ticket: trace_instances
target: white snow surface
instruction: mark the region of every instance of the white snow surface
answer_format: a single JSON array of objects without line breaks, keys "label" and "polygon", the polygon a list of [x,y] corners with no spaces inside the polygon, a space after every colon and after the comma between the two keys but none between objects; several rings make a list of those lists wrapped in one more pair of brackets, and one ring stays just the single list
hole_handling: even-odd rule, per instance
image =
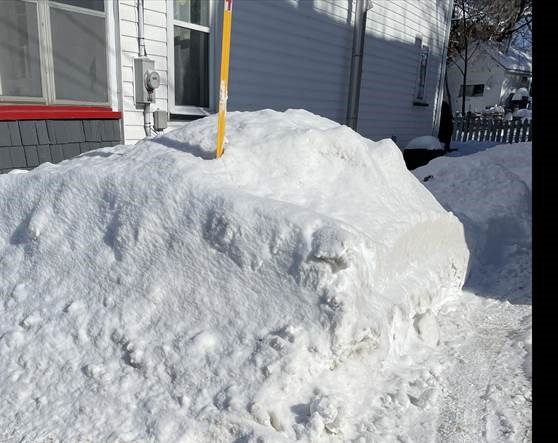
[{"label": "white snow surface", "polygon": [[417,149],[438,150],[442,150],[443,148],[438,138],[433,136],[426,135],[424,136],[420,136],[413,139],[406,145],[405,149]]},{"label": "white snow surface", "polygon": [[[138,144],[94,150],[56,165],[44,164],[28,173],[0,175],[0,359],[0,436],[28,441],[153,441],[162,442],[351,441],[395,441],[407,434],[401,419],[409,407],[429,410],[439,392],[426,383],[432,375],[422,375],[409,396],[401,381],[380,371],[439,346],[438,312],[447,300],[458,296],[466,276],[469,253],[462,224],[406,169],[399,148],[390,140],[373,142],[336,123],[301,110],[229,113],[224,157],[213,160],[217,116],[196,120],[173,132]],[[413,378],[424,369],[407,370]]]},{"label": "white snow surface", "polygon": [[528,109],[519,109],[513,113],[513,117],[520,117],[522,121],[526,121],[524,120],[531,121],[532,119],[532,111]]},{"label": "white snow surface", "polygon": [[412,441],[475,442],[513,442],[522,443],[532,441],[532,319],[531,315],[532,291],[531,287],[532,263],[531,194],[532,143],[507,144],[489,148],[473,154],[467,155],[480,147],[473,142],[469,149],[460,149],[466,156],[437,158],[413,172],[448,210],[452,210],[464,224],[468,244],[472,254],[469,276],[461,298],[446,303],[438,315],[440,344],[423,365],[434,368],[438,359],[441,368],[440,377],[437,381],[441,394],[431,419],[437,423],[435,439],[430,433]]},{"label": "white snow surface", "polygon": [[525,97],[530,97],[529,91],[524,87],[519,87],[512,97],[512,101],[518,100],[522,100]]},{"label": "white snow surface", "polygon": [[[457,215],[465,227],[467,242],[472,255],[470,265],[472,272],[469,281],[493,297],[529,303],[531,282],[530,274],[532,235],[532,144],[529,142],[523,143],[500,145],[465,157],[440,157],[413,172],[429,189],[443,206]],[[519,273],[515,266],[526,267]],[[494,274],[500,278],[494,279]]]}]

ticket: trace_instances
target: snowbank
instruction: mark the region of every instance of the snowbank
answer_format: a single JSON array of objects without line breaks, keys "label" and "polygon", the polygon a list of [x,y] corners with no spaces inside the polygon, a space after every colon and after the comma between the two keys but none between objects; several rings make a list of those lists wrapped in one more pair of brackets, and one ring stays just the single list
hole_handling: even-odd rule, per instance
[{"label": "snowbank", "polygon": [[[148,440],[153,441],[216,442],[270,436],[276,440],[302,438],[317,440],[333,432],[343,441],[355,432],[349,404],[342,411],[320,384],[322,374],[333,374],[347,362],[366,354],[370,368],[414,345],[436,346],[436,312],[441,303],[462,286],[469,257],[462,226],[406,169],[400,151],[390,139],[375,143],[338,124],[301,110],[267,111],[229,114],[225,156],[213,161],[216,116],[192,122],[169,134],[133,145],[99,149],[56,165],[44,164],[29,173],[0,175],[0,298],[0,427],[6,435],[36,439],[51,437],[66,441]],[[299,404],[308,405],[308,416],[294,413]]]},{"label": "snowbank", "polygon": [[[531,216],[532,158],[532,148],[530,142],[496,146],[474,154],[456,158],[447,157],[435,159],[427,165],[413,171],[416,177],[423,182],[445,208],[456,214],[465,226],[469,248],[472,254],[471,266],[479,272],[496,272],[492,267],[497,267],[502,273],[502,267],[509,266],[514,262],[521,262],[523,266],[529,267],[532,238]],[[530,281],[511,282],[512,275],[530,277],[530,272],[520,272],[516,269],[509,271],[510,275],[507,282],[496,282],[500,284],[516,284],[522,292],[530,293]],[[518,291],[517,287],[507,287],[507,291]],[[493,289],[492,294],[496,295],[499,291]],[[524,253],[525,258],[517,257]],[[500,294],[506,297],[510,294]]]},{"label": "snowbank", "polygon": [[519,117],[523,120],[522,121],[528,120],[526,121],[531,121],[532,119],[532,111],[528,109],[519,109],[513,113],[513,117]]},{"label": "snowbank", "polygon": [[417,149],[438,150],[442,150],[443,148],[438,138],[433,136],[421,136],[413,139],[406,145],[405,149]]}]

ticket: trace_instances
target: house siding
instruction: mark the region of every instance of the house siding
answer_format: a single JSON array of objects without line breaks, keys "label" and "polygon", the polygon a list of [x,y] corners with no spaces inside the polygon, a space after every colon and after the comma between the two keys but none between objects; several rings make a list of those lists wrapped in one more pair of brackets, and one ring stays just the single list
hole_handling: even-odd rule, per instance
[{"label": "house siding", "polygon": [[[479,112],[483,110],[488,106],[493,106],[500,103],[503,93],[503,86],[506,76],[505,69],[499,64],[482,49],[468,62],[467,85],[481,84],[485,85],[483,95],[479,97],[465,97],[465,111]],[[450,91],[453,111],[461,111],[462,107],[462,97],[459,96],[460,89],[463,82],[463,75],[461,72],[464,66],[463,60],[457,60],[457,65],[452,62],[448,68],[448,86]]]},{"label": "house siding", "polygon": [[[143,114],[143,107],[135,106],[134,95],[134,82],[133,59],[138,56],[138,29],[136,0],[119,0],[120,50],[120,60],[122,75],[122,100],[125,143],[133,143],[145,137]],[[156,92],[156,103],[150,106],[152,111],[157,109],[168,110],[168,68],[167,45],[167,18],[166,1],[158,0],[144,0],[144,33],[147,55],[155,61],[155,68],[161,76],[161,85]]]},{"label": "house siding", "polygon": [[[228,110],[243,110],[303,108],[341,123],[345,123],[352,47],[355,2],[347,0],[280,0],[268,1],[236,0],[234,4]],[[398,145],[402,147],[413,137],[435,133],[441,96],[441,78],[452,0],[374,0],[372,9],[368,11],[358,131],[366,137],[378,139],[396,136]],[[137,32],[137,11],[134,0],[119,0],[120,47],[122,74],[122,99],[125,141],[132,143],[144,137],[142,108],[134,105],[133,60],[138,51]],[[152,109],[168,110],[168,95],[174,93],[168,85],[168,63],[167,4],[160,0],[145,0],[145,39],[148,56],[155,60],[155,67],[161,75],[161,87],[156,91],[157,99]],[[429,106],[413,106],[420,51],[415,42],[417,37],[422,37],[422,44],[430,46],[425,100]],[[216,21],[213,31],[216,48],[209,48],[215,59],[214,69],[217,73],[219,66],[222,17],[222,0],[215,0]],[[218,94],[214,93],[210,108],[214,112]],[[218,76],[214,75],[213,91],[218,91]]]},{"label": "house siding", "polygon": [[90,150],[120,144],[122,139],[120,120],[23,120],[21,121],[0,121],[0,173],[6,173],[13,169],[31,169],[45,162],[56,163],[74,157]]},{"label": "house siding", "polygon": [[[354,4],[348,1],[316,0],[260,2],[237,0],[234,7],[229,94],[229,110],[241,110],[303,108],[341,123],[345,122],[353,36]],[[375,0],[367,18],[367,33],[365,43],[358,130],[366,137],[380,139],[396,135],[399,146],[403,146],[413,137],[432,133],[436,125],[437,109],[439,105],[439,89],[448,25],[447,19],[451,4],[450,0],[406,0],[399,1]],[[417,36],[422,37],[422,43],[430,48],[425,101],[430,105],[425,107],[413,106],[420,51],[415,42]]]},{"label": "house siding", "polygon": [[[341,123],[345,123],[352,47],[355,0],[276,0],[270,1],[236,0],[234,6],[229,93],[229,110],[242,110],[303,108]],[[444,65],[443,61],[452,0],[374,0],[372,9],[368,12],[358,130],[365,136],[375,140],[396,135],[398,144],[403,147],[410,138],[435,132],[440,98],[440,80]],[[143,125],[143,107],[135,105],[133,61],[138,54],[136,0],[114,0],[114,12],[109,18],[114,29],[110,47],[111,55],[111,108],[122,111],[124,143],[133,143],[145,137]],[[168,32],[167,0],[145,0],[144,22],[147,55],[155,61],[155,68],[161,75],[161,85],[156,92],[156,102],[150,108],[169,111],[168,96],[175,93],[169,85],[169,51],[172,47]],[[217,99],[223,0],[214,0],[213,39],[215,47],[210,48],[213,62],[210,110],[215,112]],[[413,106],[420,50],[414,41],[418,35],[430,49],[426,93],[427,107]],[[22,164],[21,149],[10,150],[10,164]],[[30,149],[28,167],[38,161]],[[181,123],[171,121],[169,127],[175,127]],[[5,148],[1,158],[9,158]]]},{"label": "house siding", "polygon": [[[369,12],[367,24],[367,34],[372,36],[365,44],[359,120],[359,130],[364,136],[374,139],[396,136],[398,145],[403,148],[413,137],[424,135],[436,134],[441,94],[441,80],[443,73],[449,14],[451,10],[451,2],[446,0],[422,0],[390,1],[374,1],[374,8]],[[420,46],[415,43],[417,37],[421,37],[422,45],[429,46],[429,55],[424,100],[429,106],[414,106],[414,99],[420,52]]]},{"label": "house siding", "polygon": [[[508,68],[497,60],[493,55],[483,47],[472,44],[469,51],[473,53],[468,62],[467,85],[480,84],[485,84],[483,97],[466,97],[466,107],[464,111],[479,112],[496,104],[503,105],[507,97],[521,87],[526,85],[522,81],[523,77],[531,78],[531,71],[518,71]],[[463,83],[463,74],[464,62],[462,58],[458,57],[448,65],[448,86],[454,111],[461,111],[462,105],[462,99],[459,95],[460,88]]]}]

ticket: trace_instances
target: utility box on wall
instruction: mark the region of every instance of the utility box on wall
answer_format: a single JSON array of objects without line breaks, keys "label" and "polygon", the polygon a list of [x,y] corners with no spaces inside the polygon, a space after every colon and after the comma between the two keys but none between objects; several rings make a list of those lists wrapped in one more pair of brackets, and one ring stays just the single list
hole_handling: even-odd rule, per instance
[{"label": "utility box on wall", "polygon": [[153,112],[153,127],[155,131],[161,131],[167,128],[168,124],[168,114],[166,111],[162,110],[157,110]]},{"label": "utility box on wall", "polygon": [[134,72],[135,94],[135,101],[136,105],[146,104],[155,102],[155,90],[160,86],[160,77],[155,68],[155,64],[154,60],[144,57],[139,57],[134,59]]}]

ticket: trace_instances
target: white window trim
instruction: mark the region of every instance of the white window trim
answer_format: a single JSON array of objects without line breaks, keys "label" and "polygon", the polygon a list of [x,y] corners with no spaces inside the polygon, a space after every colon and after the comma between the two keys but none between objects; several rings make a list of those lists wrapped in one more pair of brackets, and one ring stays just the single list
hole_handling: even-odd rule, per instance
[{"label": "white window trim", "polygon": [[[31,3],[36,5],[38,33],[39,37],[39,49],[42,97],[8,96],[0,96],[0,102],[21,103],[33,103],[53,105],[66,105],[106,107],[112,105],[113,85],[111,78],[113,62],[111,52],[113,45],[114,34],[109,26],[109,22],[113,23],[114,19],[111,8],[112,4],[111,0],[104,0],[104,12],[56,2],[56,0],[45,1],[31,0],[23,0],[24,2]],[[106,48],[105,52],[107,64],[107,102],[93,102],[77,100],[56,99],[55,88],[50,11],[50,7],[58,9],[105,18],[105,36]]]},{"label": "white window trim", "polygon": [[[215,60],[215,34],[216,24],[215,20],[216,0],[209,0],[209,26],[207,27],[174,19],[174,0],[167,0],[167,28],[168,86],[168,105],[169,113],[181,115],[203,116],[212,114],[215,107],[215,76],[214,72]],[[175,97],[174,41],[174,25],[210,34],[209,35],[209,94],[209,107],[187,106],[175,105]]]}]

